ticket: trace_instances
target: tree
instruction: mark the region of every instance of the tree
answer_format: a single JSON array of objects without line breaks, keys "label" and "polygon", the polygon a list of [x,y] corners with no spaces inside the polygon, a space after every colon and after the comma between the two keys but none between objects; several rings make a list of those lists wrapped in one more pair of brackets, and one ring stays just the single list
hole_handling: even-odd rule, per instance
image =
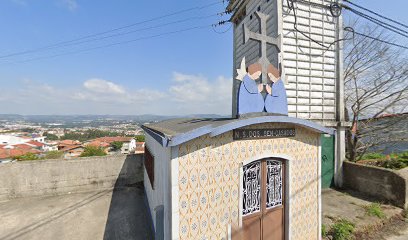
[{"label": "tree", "polygon": [[61,140],[69,139],[70,140],[77,140],[82,142],[93,139],[103,137],[111,137],[120,136],[121,134],[119,133],[107,131],[100,130],[94,129],[89,129],[83,132],[65,132],[64,136],[61,137]]},{"label": "tree", "polygon": [[79,156],[82,157],[100,156],[104,156],[107,155],[103,148],[94,146],[87,146],[84,148],[84,152]]},{"label": "tree", "polygon": [[123,146],[123,142],[121,142],[115,141],[110,144],[110,145],[112,149],[112,151],[117,151],[121,150],[122,146]]},{"label": "tree", "polygon": [[137,135],[136,137],[135,135],[135,140],[138,142],[145,142],[145,135]]},{"label": "tree", "polygon": [[[372,123],[382,115],[388,113],[398,113],[403,112],[407,104],[408,90],[408,63],[405,52],[399,48],[393,47],[383,42],[374,40],[367,37],[355,34],[353,38],[352,33],[348,32],[345,37],[344,48],[344,74],[345,88],[346,116],[352,124],[347,133],[347,150],[348,158],[353,161],[357,160],[368,150],[373,147],[394,140],[392,135],[385,137],[383,133],[396,126],[398,122],[395,120],[382,122],[380,125]],[[359,32],[371,37],[393,42],[395,39],[379,28],[368,24],[362,25],[357,22],[352,22],[351,26]]]},{"label": "tree", "polygon": [[49,132],[46,132],[42,135],[47,137],[47,141],[48,140],[52,141],[59,140],[59,137],[57,135],[48,133]]}]

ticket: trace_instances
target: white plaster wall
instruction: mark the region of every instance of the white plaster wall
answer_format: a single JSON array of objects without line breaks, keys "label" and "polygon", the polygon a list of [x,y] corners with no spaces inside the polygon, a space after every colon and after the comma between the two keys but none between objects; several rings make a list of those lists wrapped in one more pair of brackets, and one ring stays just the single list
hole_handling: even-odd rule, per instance
[{"label": "white plaster wall", "polygon": [[144,170],[144,185],[149,205],[150,210],[155,228],[156,230],[155,208],[161,205],[164,205],[164,235],[166,240],[171,234],[171,221],[170,223],[171,215],[171,204],[170,171],[170,167],[171,149],[162,146],[154,139],[150,135],[146,134],[146,145],[154,157],[154,188],[153,190],[148,176],[145,167]]},{"label": "white plaster wall", "polygon": [[[317,121],[327,126],[332,126],[336,118],[336,61],[334,44],[328,50],[308,39],[294,30],[294,21],[293,10],[289,12],[285,0],[268,1],[264,0],[251,0],[246,7],[246,15],[244,19],[234,26],[234,53],[233,76],[236,77],[236,68],[240,66],[241,59],[246,56],[247,66],[259,60],[259,43],[251,40],[244,45],[243,23],[248,27],[250,31],[259,32],[259,21],[254,14],[260,6],[260,11],[270,16],[267,25],[267,35],[274,37],[278,36],[278,32],[282,34],[282,53],[284,71],[286,76],[286,86],[288,98],[289,116]],[[297,15],[297,28],[301,31],[315,40],[327,46],[335,40],[335,20],[331,15],[329,10],[303,3],[296,3],[295,7]],[[276,49],[268,45],[267,55],[270,62],[276,65],[278,62]],[[237,104],[236,99],[240,81],[234,80],[233,87],[233,113],[235,117]],[[335,0],[311,0],[311,2],[322,4],[329,6]]]},{"label": "white plaster wall", "polygon": [[171,197],[171,216],[169,216],[169,220],[171,224],[171,239],[176,240],[180,239],[179,238],[179,170],[178,147],[172,147],[171,149],[172,153],[171,160],[171,193],[170,191]]},{"label": "white plaster wall", "polygon": [[[282,1],[282,11],[283,45],[283,59],[287,80],[286,86],[288,97],[289,112],[291,116],[301,118],[314,120],[328,124],[336,120],[336,65],[335,44],[328,49],[315,43],[298,32],[294,30],[294,21],[293,10],[289,13],[286,1]],[[309,4],[297,3],[295,5],[297,20],[297,28],[302,32],[309,36],[314,40],[327,46],[334,42],[336,38],[335,27],[336,29],[335,20],[331,15],[329,9],[316,6]],[[334,1],[330,0],[310,0],[312,2],[329,6]]]}]

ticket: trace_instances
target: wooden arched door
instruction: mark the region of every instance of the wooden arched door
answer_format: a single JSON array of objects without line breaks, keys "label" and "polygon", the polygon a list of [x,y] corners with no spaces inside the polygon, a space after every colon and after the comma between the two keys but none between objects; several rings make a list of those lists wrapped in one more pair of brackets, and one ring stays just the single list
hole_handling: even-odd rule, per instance
[{"label": "wooden arched door", "polygon": [[265,159],[259,161],[253,162],[243,166],[242,191],[242,220],[241,239],[250,240],[283,240],[285,232],[285,201],[285,168],[284,161],[277,159]]}]

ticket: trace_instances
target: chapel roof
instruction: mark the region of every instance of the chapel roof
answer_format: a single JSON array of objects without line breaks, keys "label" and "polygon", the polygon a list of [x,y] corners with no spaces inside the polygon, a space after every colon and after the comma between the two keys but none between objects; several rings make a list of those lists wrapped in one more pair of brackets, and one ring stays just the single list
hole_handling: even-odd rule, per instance
[{"label": "chapel roof", "polygon": [[209,133],[211,137],[217,136],[223,133],[239,128],[255,124],[268,123],[288,123],[304,127],[319,133],[334,134],[334,129],[325,127],[312,121],[280,115],[256,115],[240,118],[202,118],[198,119],[192,118],[184,118],[172,119],[150,124],[146,124],[142,126],[145,131],[165,147],[176,146]]}]

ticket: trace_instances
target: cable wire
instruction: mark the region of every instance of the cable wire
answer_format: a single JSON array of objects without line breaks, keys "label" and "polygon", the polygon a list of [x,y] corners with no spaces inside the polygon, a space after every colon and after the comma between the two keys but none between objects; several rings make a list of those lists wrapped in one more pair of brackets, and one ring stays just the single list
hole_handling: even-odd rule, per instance
[{"label": "cable wire", "polygon": [[[346,40],[348,40],[344,38],[340,39],[334,41],[327,46],[325,44],[318,41],[309,36],[305,33],[297,28],[297,15],[296,10],[294,6],[294,2],[306,3],[309,4],[314,5],[310,2],[307,2],[303,0],[287,0],[287,4],[290,11],[293,11],[294,21],[294,30],[299,33],[301,34],[308,39],[318,45],[326,49],[325,50],[323,53],[323,54],[330,49],[331,46],[338,42]],[[315,3],[315,5],[317,5],[320,7],[322,7],[330,9],[333,16],[335,17],[333,12],[332,9],[332,8],[334,5],[327,6]]]},{"label": "cable wire", "polygon": [[47,56],[35,58],[28,59],[26,60],[9,63],[4,63],[7,64],[13,64],[31,62],[31,61],[40,60],[62,56],[86,52],[98,49],[105,48],[113,46],[126,44],[138,41],[149,39],[156,38],[164,36],[193,30],[206,28],[214,26],[212,25],[214,24],[210,25],[205,25],[192,27],[179,30],[166,32],[154,35],[147,36],[134,39],[130,40],[112,43],[95,47],[82,49],[77,51],[73,51],[65,53]]},{"label": "cable wire", "polygon": [[[361,33],[354,31],[353,30],[353,34],[362,36],[363,37],[369,38],[369,39],[377,41],[390,45],[397,47],[403,48],[404,49],[408,49],[408,47],[406,46],[405,46],[398,44],[387,41],[377,38]],[[347,31],[351,31],[345,28],[344,30]]]},{"label": "cable wire", "polygon": [[408,28],[408,25],[402,23],[387,17],[371,10],[356,4],[348,0],[342,0],[352,5],[368,12],[370,12],[370,13],[387,20],[391,22],[395,23],[406,28]]},{"label": "cable wire", "polygon": [[[86,43],[90,42],[103,40],[105,39],[117,37],[134,33],[149,30],[180,23],[195,20],[197,20],[209,18],[219,15],[221,13],[216,13],[218,14],[214,14],[205,16],[195,17],[191,17],[184,19],[166,23],[164,24],[160,24],[144,28],[136,29],[131,31],[116,33],[118,34],[113,34],[96,38],[87,39],[82,41],[77,41],[65,44],[57,45],[59,46],[54,46],[43,49],[38,49],[32,50],[28,52],[19,54],[15,54],[14,56],[19,55],[24,55],[38,52],[51,50],[53,49],[67,47]],[[10,57],[12,56],[0,56],[0,59]]]},{"label": "cable wire", "polygon": [[368,15],[344,5],[344,8],[359,16],[364,18],[380,26],[397,34],[405,37],[408,38],[408,31],[404,30],[390,24],[384,22],[378,19]]},{"label": "cable wire", "polygon": [[137,22],[112,29],[97,33],[88,35],[70,40],[64,41],[59,42],[42,47],[34,49],[17,52],[3,55],[0,56],[0,58],[12,57],[13,56],[24,55],[30,53],[37,52],[37,51],[51,48],[69,43],[71,43],[85,39],[94,37],[121,30],[154,21],[159,20],[191,11],[199,10],[211,7],[220,4],[221,4],[225,1],[216,1],[209,4],[204,5],[196,7],[193,7],[185,9],[164,15]]}]

